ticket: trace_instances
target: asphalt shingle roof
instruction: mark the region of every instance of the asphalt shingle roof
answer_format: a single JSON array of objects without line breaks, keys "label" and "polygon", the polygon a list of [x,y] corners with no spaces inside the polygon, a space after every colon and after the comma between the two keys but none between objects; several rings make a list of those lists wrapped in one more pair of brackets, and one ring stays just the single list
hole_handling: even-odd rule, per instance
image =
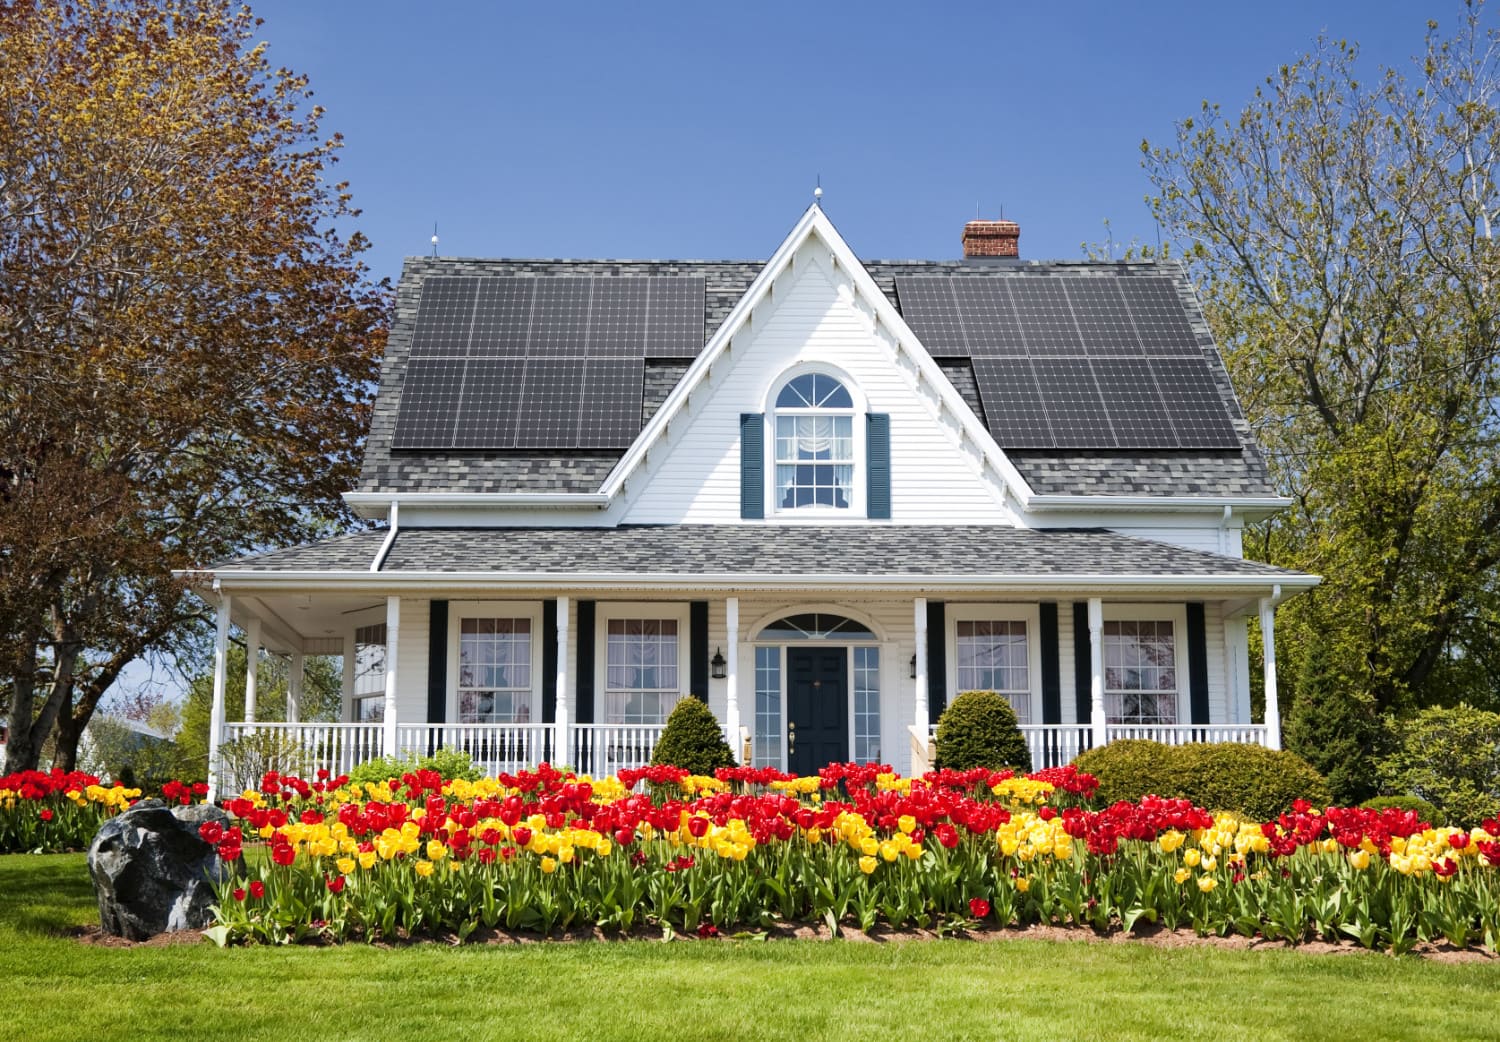
[{"label": "asphalt shingle roof", "polygon": [[[669,525],[573,528],[404,528],[399,531],[381,569],[382,573],[483,572],[550,575],[633,574],[662,576],[743,575],[770,579],[814,574],[836,576],[1059,576],[1068,575],[1190,577],[1217,576],[1263,577],[1271,581],[1297,574],[1272,566],[1097,529],[1024,529],[988,526],[867,526]],[[267,572],[315,570],[367,571],[384,540],[385,530],[371,530],[318,543],[221,563],[215,570]]]},{"label": "asphalt shingle roof", "polygon": [[[596,451],[396,452],[391,447],[422,283],[428,276],[685,276],[705,279],[705,332],[712,336],[764,265],[756,261],[506,260],[408,258],[397,294],[396,310],[364,458],[360,491],[543,492],[595,492],[622,454]],[[1209,362],[1221,399],[1241,442],[1237,452],[1013,452],[1012,459],[1035,491],[1042,494],[1154,495],[1268,495],[1274,492],[1262,455],[1244,418],[1186,274],[1178,264],[1020,261],[1000,263],[953,261],[868,261],[864,265],[884,293],[898,309],[897,276],[1126,278],[1136,275],[1165,275],[1173,279],[1185,312]],[[685,368],[681,363],[657,363],[647,371],[642,424],[660,404]],[[938,359],[941,367],[982,422],[984,408],[966,360]]]}]

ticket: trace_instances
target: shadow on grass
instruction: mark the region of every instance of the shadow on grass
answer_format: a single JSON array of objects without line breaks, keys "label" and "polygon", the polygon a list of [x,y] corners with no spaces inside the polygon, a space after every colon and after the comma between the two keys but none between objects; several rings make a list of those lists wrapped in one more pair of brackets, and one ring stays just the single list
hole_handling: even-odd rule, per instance
[{"label": "shadow on grass", "polygon": [[97,905],[84,854],[14,855],[0,858],[0,893],[25,898],[0,901],[0,929],[32,934],[57,935],[75,934],[78,926],[97,922]]}]

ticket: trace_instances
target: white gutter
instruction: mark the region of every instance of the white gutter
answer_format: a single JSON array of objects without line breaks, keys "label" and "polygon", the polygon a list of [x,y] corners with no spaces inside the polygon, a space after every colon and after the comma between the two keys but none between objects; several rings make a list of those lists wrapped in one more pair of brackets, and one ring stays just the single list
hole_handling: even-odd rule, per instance
[{"label": "white gutter", "polygon": [[414,572],[373,574],[369,571],[284,571],[275,573],[222,569],[215,572],[215,577],[243,590],[301,587],[315,583],[320,589],[365,588],[375,582],[384,586],[444,588],[495,587],[559,588],[674,589],[712,587],[765,591],[826,589],[831,586],[898,589],[979,588],[994,590],[1068,589],[1080,592],[1087,590],[1192,589],[1260,590],[1282,588],[1298,591],[1314,588],[1322,581],[1318,576],[1297,574],[1268,576],[1233,574],[1169,576],[1154,574],[1103,576],[1097,574],[1045,575],[904,574],[874,575],[813,574],[769,579],[762,575],[738,573],[677,574],[517,572]]},{"label": "white gutter", "polygon": [[375,573],[379,572],[394,542],[399,530],[399,502],[392,501],[389,510],[389,529],[369,568],[370,572]]},{"label": "white gutter", "polygon": [[461,493],[439,492],[345,492],[342,497],[348,506],[361,516],[375,518],[387,516],[391,508],[399,503],[414,508],[472,509],[483,510],[496,508],[578,510],[601,510],[608,507],[612,497],[601,493]]},{"label": "white gutter", "polygon": [[1172,512],[1197,511],[1218,513],[1226,509],[1246,511],[1278,511],[1291,505],[1293,501],[1287,497],[1269,496],[1253,497],[1133,496],[1047,494],[1031,496],[1022,502],[1027,511],[1043,512],[1073,510],[1117,509]]}]

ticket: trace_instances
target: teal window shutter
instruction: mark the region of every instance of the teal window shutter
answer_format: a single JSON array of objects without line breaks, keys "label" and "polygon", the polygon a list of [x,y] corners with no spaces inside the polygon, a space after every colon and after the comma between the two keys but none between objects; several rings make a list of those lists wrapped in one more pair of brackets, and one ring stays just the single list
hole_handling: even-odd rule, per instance
[{"label": "teal window shutter", "polygon": [[867,414],[867,438],[866,443],[867,465],[867,517],[873,519],[889,519],[891,514],[890,453],[890,414]]},{"label": "teal window shutter", "polygon": [[740,449],[741,467],[741,516],[745,519],[763,519],[764,512],[764,413],[742,413],[740,419],[741,443]]}]

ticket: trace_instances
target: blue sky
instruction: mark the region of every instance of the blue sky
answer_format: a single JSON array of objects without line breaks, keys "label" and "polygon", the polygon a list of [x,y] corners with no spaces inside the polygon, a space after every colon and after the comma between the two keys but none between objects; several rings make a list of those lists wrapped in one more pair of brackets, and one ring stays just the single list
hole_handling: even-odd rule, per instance
[{"label": "blue sky", "polygon": [[962,225],[977,212],[1021,222],[1023,257],[1077,257],[1082,241],[1103,241],[1107,217],[1116,240],[1155,240],[1139,158],[1140,140],[1162,141],[1207,98],[1237,111],[1267,74],[1308,48],[1319,31],[1361,42],[1368,61],[1403,65],[1421,50],[1428,17],[1452,26],[1463,9],[1457,0],[1202,3],[692,3],[400,3],[263,0],[255,4],[272,62],[305,72],[347,146],[337,174],[351,182],[376,275],[396,277],[404,255],[427,252],[435,221],[445,255],[689,258],[767,257],[810,199],[815,177],[821,175],[827,211],[864,258],[955,257]]}]

